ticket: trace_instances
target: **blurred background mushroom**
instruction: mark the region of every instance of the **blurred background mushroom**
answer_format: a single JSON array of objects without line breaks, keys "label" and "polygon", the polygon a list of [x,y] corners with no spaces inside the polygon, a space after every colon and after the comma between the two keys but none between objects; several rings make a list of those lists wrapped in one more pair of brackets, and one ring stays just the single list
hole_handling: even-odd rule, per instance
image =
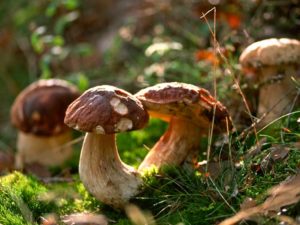
[{"label": "blurred background mushroom", "polygon": [[81,152],[79,164],[79,175],[84,185],[93,196],[104,203],[116,208],[123,208],[130,198],[137,194],[142,183],[139,173],[132,167],[123,163],[119,156],[115,138],[116,133],[140,129],[146,125],[149,117],[147,112],[139,100],[129,93],[121,89],[107,85],[92,87],[86,91],[69,106],[66,112],[65,123],[69,126],[77,130],[87,132],[84,141]]},{"label": "blurred background mushroom", "polygon": [[66,144],[72,140],[72,130],[63,123],[65,111],[69,104],[80,94],[76,87],[63,80],[57,79],[50,79],[48,80],[39,80],[31,84],[20,93],[15,100],[11,108],[11,123],[18,129],[16,163],[16,168],[21,169],[27,164],[36,163],[47,166],[51,166],[60,165],[72,156],[72,146]]},{"label": "blurred background mushroom", "polygon": [[245,72],[246,73],[251,74],[258,83],[259,93],[259,98],[257,116],[259,118],[263,118],[259,126],[264,126],[283,115],[292,111],[298,98],[298,90],[293,78],[295,79],[299,77],[300,59],[300,41],[295,39],[281,38],[280,39],[272,38],[256,42],[248,46],[242,53],[239,60]]},{"label": "blurred background mushroom", "polygon": [[209,136],[212,129],[214,133],[229,132],[232,128],[232,124],[231,119],[225,106],[212,97],[208,91],[204,89],[190,84],[173,82],[159,84],[143,89],[134,95],[144,104],[144,106],[152,117],[161,119],[170,123],[166,131],[152,148],[139,167],[139,172],[154,165],[159,169],[165,165],[180,165],[184,162],[196,165],[200,149],[200,138],[203,136]]}]

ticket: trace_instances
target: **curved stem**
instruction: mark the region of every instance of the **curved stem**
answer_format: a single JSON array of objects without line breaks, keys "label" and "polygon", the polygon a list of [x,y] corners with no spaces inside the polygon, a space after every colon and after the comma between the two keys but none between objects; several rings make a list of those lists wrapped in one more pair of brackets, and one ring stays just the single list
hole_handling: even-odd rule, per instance
[{"label": "curved stem", "polygon": [[107,135],[97,134],[91,133],[87,133],[84,140],[80,157],[79,168],[79,175],[84,185],[91,194],[104,203],[112,206],[116,208],[123,208],[130,198],[137,194],[142,181],[139,175],[134,168],[131,167],[122,162],[119,156],[115,142],[115,134]]},{"label": "curved stem", "polygon": [[159,168],[164,165],[180,165],[188,158],[191,162],[197,158],[200,145],[200,138],[202,134],[201,132],[201,128],[195,125],[191,122],[184,119],[177,118],[173,117],[170,122],[167,130],[147,155],[139,167],[139,172],[153,165]]}]

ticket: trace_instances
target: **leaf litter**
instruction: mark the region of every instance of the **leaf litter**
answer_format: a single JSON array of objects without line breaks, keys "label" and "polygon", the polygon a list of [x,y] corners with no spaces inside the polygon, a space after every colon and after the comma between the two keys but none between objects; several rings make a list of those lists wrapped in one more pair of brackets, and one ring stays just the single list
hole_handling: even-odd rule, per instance
[{"label": "leaf litter", "polygon": [[284,181],[268,190],[268,194],[269,196],[262,204],[248,208],[242,209],[237,213],[233,216],[221,222],[219,225],[233,225],[242,220],[244,220],[256,215],[272,215],[272,213],[278,213],[282,207],[294,204],[300,201],[300,173],[288,178]]}]

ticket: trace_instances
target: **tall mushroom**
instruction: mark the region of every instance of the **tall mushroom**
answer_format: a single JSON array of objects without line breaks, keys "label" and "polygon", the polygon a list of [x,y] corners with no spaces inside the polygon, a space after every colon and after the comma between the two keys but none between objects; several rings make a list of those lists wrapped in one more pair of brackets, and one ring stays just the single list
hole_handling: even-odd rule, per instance
[{"label": "tall mushroom", "polygon": [[200,137],[208,134],[210,129],[212,129],[212,123],[213,117],[215,122],[214,131],[219,132],[223,132],[232,128],[231,120],[225,107],[211,96],[208,91],[202,88],[189,84],[174,82],[158,84],[144,89],[134,95],[141,101],[152,117],[156,117],[169,122],[169,127],[163,135],[150,151],[145,158],[139,167],[139,172],[154,165],[159,169],[162,165],[179,165],[186,161],[191,161],[190,164],[197,159],[200,143]]},{"label": "tall mushroom", "polygon": [[246,48],[242,53],[239,60],[245,71],[252,71],[257,78],[260,84],[259,93],[259,99],[257,116],[261,117],[265,115],[265,117],[262,121],[261,125],[265,125],[284,114],[289,112],[290,110],[297,92],[291,78],[292,76],[296,77],[299,70],[300,60],[300,41],[294,39],[282,38],[278,39],[272,38],[253,43]]},{"label": "tall mushroom", "polygon": [[64,120],[65,110],[72,101],[80,95],[80,94],[76,87],[63,80],[57,79],[50,79],[48,80],[39,80],[33,83],[26,88],[18,95],[13,104],[11,110],[11,122],[18,129],[17,144],[16,167],[20,169],[26,164],[37,163],[48,166],[60,165],[72,155],[72,147],[64,145],[72,139],[72,130],[64,124]]},{"label": "tall mushroom", "polygon": [[79,166],[79,174],[82,181],[89,192],[99,200],[116,208],[122,208],[128,201],[132,197],[137,194],[142,181],[136,170],[121,161],[115,141],[115,135],[116,133],[139,129],[146,125],[149,117],[147,112],[139,100],[129,93],[121,89],[107,85],[97,86],[86,91],[69,106],[66,112],[65,123],[69,126],[77,130],[87,132],[84,141],[81,152]]}]

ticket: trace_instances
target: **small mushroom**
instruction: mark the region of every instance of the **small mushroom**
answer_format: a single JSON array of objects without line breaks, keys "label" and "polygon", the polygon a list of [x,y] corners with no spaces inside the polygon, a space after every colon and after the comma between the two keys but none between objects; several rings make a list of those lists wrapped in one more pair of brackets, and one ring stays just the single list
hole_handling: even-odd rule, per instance
[{"label": "small mushroom", "polygon": [[214,117],[214,131],[219,132],[223,132],[232,128],[231,120],[225,107],[211,96],[207,90],[189,84],[174,82],[158,84],[144,89],[134,95],[141,101],[152,117],[160,118],[165,121],[169,122],[169,127],[163,135],[150,151],[137,170],[141,171],[154,165],[159,169],[164,165],[179,165],[184,162],[188,165],[196,162],[198,155],[200,144],[200,139],[202,135],[207,135],[212,128],[212,122]]},{"label": "small mushroom", "polygon": [[294,39],[282,38],[278,39],[272,38],[253,43],[246,48],[242,53],[239,60],[245,71],[252,71],[256,77],[260,84],[259,93],[259,99],[257,116],[260,117],[265,116],[261,123],[261,127],[265,125],[284,114],[290,111],[297,93],[295,84],[293,83],[291,78],[292,76],[296,77],[299,70],[300,60],[300,41]]},{"label": "small mushroom", "polygon": [[47,166],[61,165],[66,160],[70,158],[72,154],[72,147],[64,145],[72,139],[72,130],[63,123],[66,107],[76,98],[80,95],[76,87],[60,79],[50,79],[48,80],[40,80],[33,83],[26,88],[18,95],[13,104],[11,110],[11,122],[18,129],[17,144],[16,168],[21,169],[27,164],[36,163]]},{"label": "small mushroom", "polygon": [[119,156],[115,140],[116,133],[139,129],[146,125],[149,117],[147,112],[139,100],[129,93],[125,91],[109,85],[103,85],[94,87],[86,91],[69,106],[66,112],[65,123],[69,126],[77,130],[87,132],[82,147],[79,164],[79,175],[84,185],[91,194],[104,203],[116,208],[123,208],[130,198],[137,194],[142,183],[139,173],[133,168],[122,162]]}]

